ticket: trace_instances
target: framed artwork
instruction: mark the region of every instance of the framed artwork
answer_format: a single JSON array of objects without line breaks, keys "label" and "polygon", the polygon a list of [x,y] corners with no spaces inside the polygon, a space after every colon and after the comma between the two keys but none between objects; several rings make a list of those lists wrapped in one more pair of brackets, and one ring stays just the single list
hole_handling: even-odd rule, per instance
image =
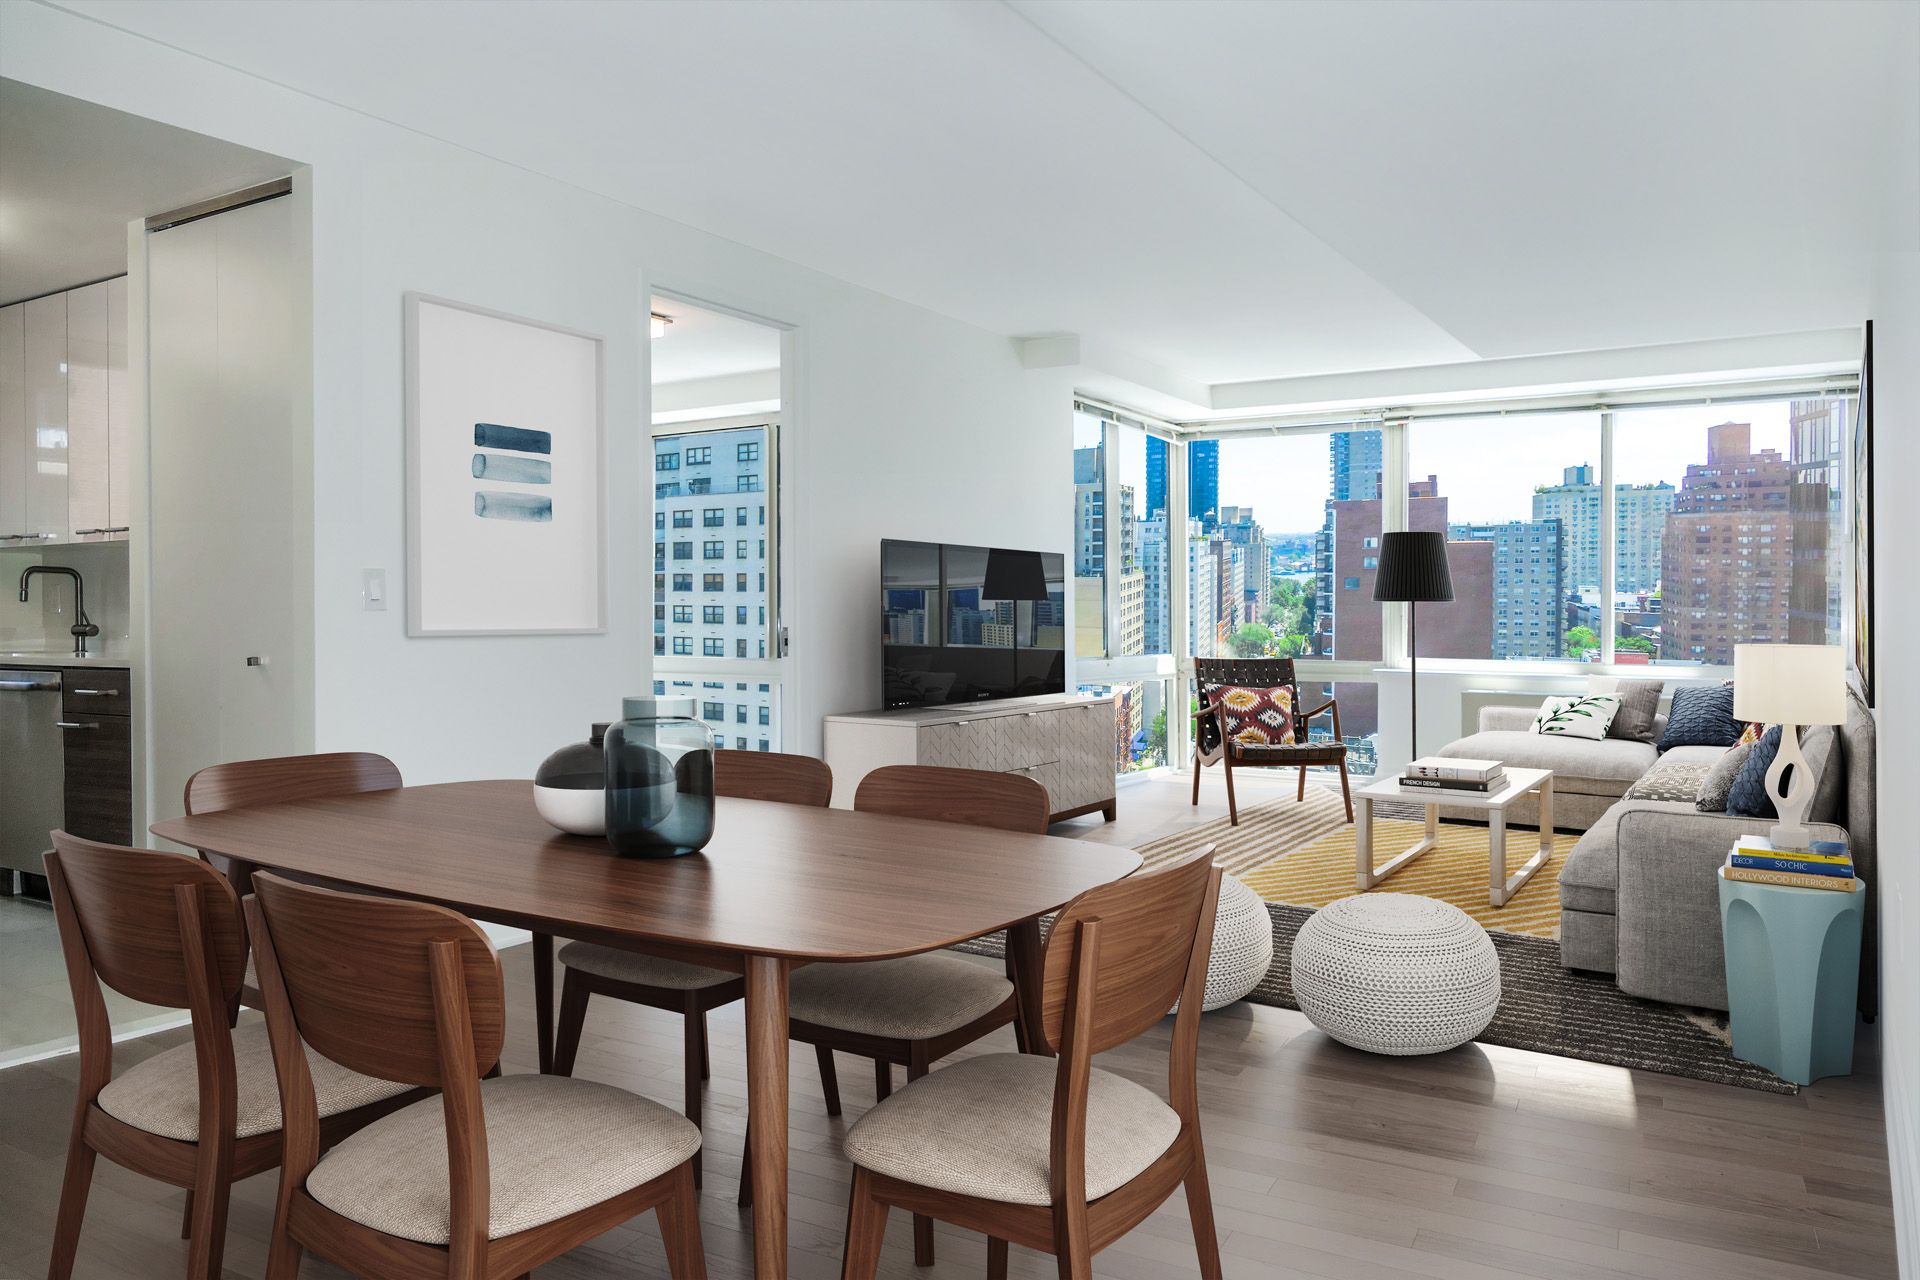
[{"label": "framed artwork", "polygon": [[413,636],[598,633],[606,630],[606,481],[602,338],[411,292],[405,296],[407,480],[408,488],[408,635]]},{"label": "framed artwork", "polygon": [[1865,343],[1853,430],[1848,491],[1851,496],[1853,563],[1852,572],[1853,586],[1852,619],[1853,661],[1867,706],[1874,706],[1873,635],[1874,548],[1873,543],[1873,416],[1871,386],[1872,362],[1872,322],[1865,323]]}]

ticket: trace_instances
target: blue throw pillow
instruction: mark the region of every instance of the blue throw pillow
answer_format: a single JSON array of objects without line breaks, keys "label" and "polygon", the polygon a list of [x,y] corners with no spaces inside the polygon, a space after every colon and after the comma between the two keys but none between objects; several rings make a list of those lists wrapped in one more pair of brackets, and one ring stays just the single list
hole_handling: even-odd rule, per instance
[{"label": "blue throw pillow", "polygon": [[1745,726],[1733,717],[1734,690],[1731,685],[1683,685],[1675,688],[1670,708],[1668,722],[1657,748],[1663,752],[1674,747],[1698,745],[1724,747],[1734,746]]},{"label": "blue throw pillow", "polygon": [[[1766,775],[1777,755],[1781,744],[1782,726],[1775,725],[1756,743],[1737,773],[1727,798],[1726,811],[1729,815],[1769,819],[1777,818],[1775,806],[1765,784]],[[1790,772],[1783,784],[1792,781]]]}]

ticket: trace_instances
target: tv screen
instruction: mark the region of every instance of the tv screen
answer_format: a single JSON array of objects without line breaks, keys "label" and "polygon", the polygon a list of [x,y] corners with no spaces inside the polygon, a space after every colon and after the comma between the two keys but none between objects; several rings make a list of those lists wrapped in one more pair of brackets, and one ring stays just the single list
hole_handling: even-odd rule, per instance
[{"label": "tv screen", "polygon": [[1066,611],[1064,556],[1060,553],[885,539],[882,544],[883,707],[890,708],[940,705],[1065,692]]}]

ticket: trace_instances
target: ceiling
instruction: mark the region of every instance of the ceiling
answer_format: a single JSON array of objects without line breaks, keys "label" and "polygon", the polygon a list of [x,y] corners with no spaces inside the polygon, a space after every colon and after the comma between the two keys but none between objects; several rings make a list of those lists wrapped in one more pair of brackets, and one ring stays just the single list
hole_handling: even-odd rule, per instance
[{"label": "ceiling", "polygon": [[652,341],[652,382],[657,385],[775,370],[780,364],[780,330],[767,325],[655,295],[651,300],[652,312],[672,319],[664,335]]},{"label": "ceiling", "polygon": [[1072,334],[1189,379],[1215,383],[1828,328],[1860,321],[1874,251],[1920,247],[1920,5],[1862,0],[1624,4],[1600,0],[1246,4],[1231,0],[926,0],[908,5],[832,0],[737,4],[290,0],[245,23],[221,0],[60,0],[85,15],[1009,335]]},{"label": "ceiling", "polygon": [[125,273],[128,223],[290,174],[295,165],[288,160],[19,83],[0,78],[0,304]]}]

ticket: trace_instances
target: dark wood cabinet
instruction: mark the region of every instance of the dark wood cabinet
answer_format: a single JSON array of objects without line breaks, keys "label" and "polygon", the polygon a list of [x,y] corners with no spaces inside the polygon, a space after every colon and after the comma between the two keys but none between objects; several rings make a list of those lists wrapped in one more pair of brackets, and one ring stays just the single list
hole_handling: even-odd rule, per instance
[{"label": "dark wood cabinet", "polygon": [[128,671],[94,668],[69,668],[64,674],[62,732],[65,775],[65,827],[71,834],[108,843],[132,844],[132,744]]}]

